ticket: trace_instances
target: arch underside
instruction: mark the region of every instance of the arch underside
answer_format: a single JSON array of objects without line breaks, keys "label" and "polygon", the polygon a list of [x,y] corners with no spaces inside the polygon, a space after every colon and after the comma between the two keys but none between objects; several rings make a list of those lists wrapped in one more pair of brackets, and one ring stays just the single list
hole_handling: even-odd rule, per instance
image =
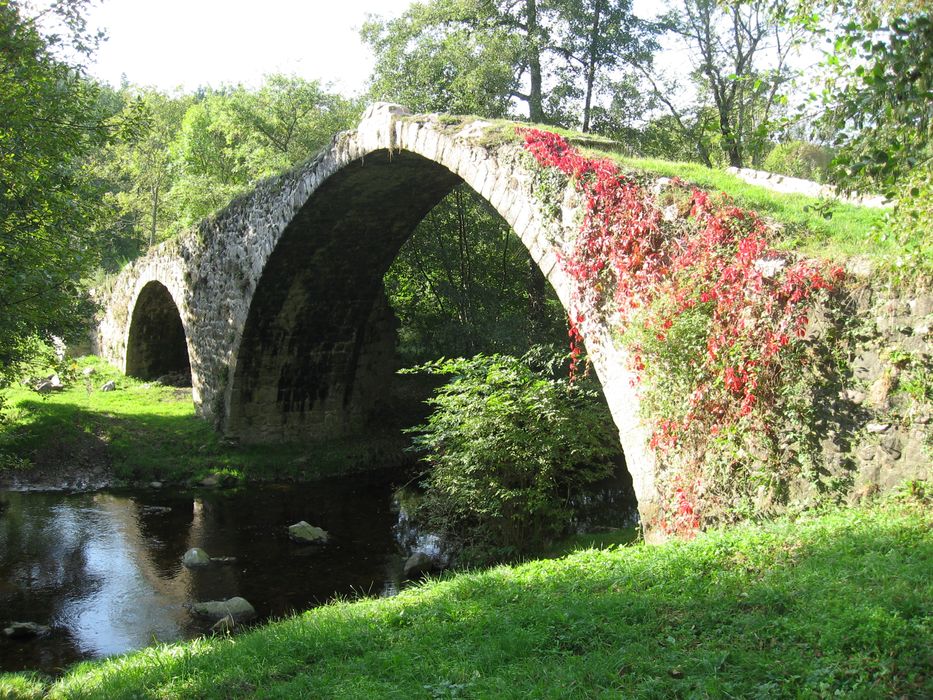
[{"label": "arch underside", "polygon": [[345,435],[363,427],[370,415],[380,412],[383,394],[397,367],[395,357],[396,322],[385,298],[382,279],[403,244],[426,214],[462,180],[447,168],[413,153],[381,150],[345,166],[322,183],[284,231],[264,270],[252,299],[238,354],[227,414],[226,433],[247,442],[302,441]]},{"label": "arch underside", "polygon": [[191,386],[191,370],[184,327],[176,305],[168,289],[158,281],[151,281],[142,288],[135,303],[127,341],[126,362],[126,374],[139,379],[150,380],[165,378],[171,383],[181,386]]}]

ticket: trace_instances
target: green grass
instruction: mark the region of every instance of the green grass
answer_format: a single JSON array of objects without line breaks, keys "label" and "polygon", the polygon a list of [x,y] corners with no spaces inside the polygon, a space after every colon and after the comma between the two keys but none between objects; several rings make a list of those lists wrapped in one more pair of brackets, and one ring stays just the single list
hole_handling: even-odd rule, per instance
[{"label": "green grass", "polygon": [[[24,386],[13,386],[2,392],[6,401],[5,422],[0,424],[0,465],[15,464],[23,459],[41,466],[63,458],[70,460],[67,468],[81,468],[75,462],[104,458],[111,463],[117,479],[132,482],[158,480],[176,482],[197,479],[213,472],[224,472],[238,479],[313,478],[349,472],[370,465],[383,454],[393,456],[399,452],[398,438],[379,435],[364,443],[356,441],[333,441],[313,447],[291,444],[238,446],[225,441],[208,422],[196,417],[190,391],[133,380],[94,356],[77,360],[77,378],[62,391],[43,396]],[[108,380],[116,382],[117,391],[103,392],[98,389]],[[95,367],[95,373],[86,379],[80,372],[87,366]]]},{"label": "green grass", "polygon": [[677,177],[711,192],[726,192],[739,206],[784,225],[778,237],[781,247],[836,260],[844,260],[854,256],[867,255],[874,258],[889,258],[900,254],[900,246],[892,239],[882,241],[875,238],[872,229],[882,226],[884,211],[850,204],[838,203],[833,206],[831,219],[824,218],[816,208],[821,203],[818,198],[795,194],[780,193],[747,183],[736,176],[721,170],[708,168],[696,163],[675,162],[653,159],[613,157],[627,169],[669,177]]},{"label": "green grass", "polygon": [[334,603],[232,638],[209,638],[152,648],[109,660],[79,664],[55,682],[27,674],[0,676],[0,697],[101,698],[429,698],[622,697],[631,698],[930,697],[933,693],[930,661],[933,650],[933,539],[928,501],[883,504],[707,533],[690,542],[580,550],[567,557],[456,575],[404,591],[394,598]]},{"label": "green grass", "polygon": [[[912,270],[896,272],[895,277],[909,276],[913,273],[933,274],[933,246],[921,245],[913,252],[894,236],[885,235],[885,211],[846,203],[837,203],[832,206],[830,218],[823,217],[820,206],[823,200],[803,195],[776,192],[757,185],[752,185],[725,171],[690,162],[676,162],[657,159],[628,157],[619,153],[622,145],[594,134],[587,134],[548,125],[524,124],[502,120],[491,120],[493,124],[477,142],[488,147],[519,140],[514,127],[525,126],[554,132],[562,135],[588,155],[612,159],[638,180],[647,175],[654,176],[677,177],[704,190],[726,193],[741,207],[755,212],[780,226],[775,244],[781,248],[843,263],[853,257],[868,258],[879,270],[893,273],[910,254],[908,262]],[[460,126],[446,125],[446,129],[454,133]],[[476,118],[464,118],[459,124],[464,124]]]}]

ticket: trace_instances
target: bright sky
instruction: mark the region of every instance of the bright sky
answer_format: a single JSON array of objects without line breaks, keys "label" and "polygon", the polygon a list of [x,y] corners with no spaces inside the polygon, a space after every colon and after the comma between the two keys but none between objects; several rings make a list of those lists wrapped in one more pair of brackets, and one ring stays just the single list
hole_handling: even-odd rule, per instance
[{"label": "bright sky", "polygon": [[99,49],[90,73],[117,87],[124,73],[130,82],[170,91],[179,86],[188,91],[204,85],[218,86],[222,83],[258,85],[264,75],[279,72],[332,83],[337,90],[348,95],[361,92],[372,68],[373,56],[360,40],[359,30],[369,13],[392,17],[400,15],[412,0],[328,0],[324,2],[304,0],[99,0],[88,15],[89,26],[105,30],[109,38]]}]

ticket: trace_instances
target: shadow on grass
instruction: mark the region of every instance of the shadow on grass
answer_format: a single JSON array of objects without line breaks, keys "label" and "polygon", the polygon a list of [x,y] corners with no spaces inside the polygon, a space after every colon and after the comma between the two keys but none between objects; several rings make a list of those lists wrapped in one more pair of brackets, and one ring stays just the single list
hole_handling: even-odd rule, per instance
[{"label": "shadow on grass", "polygon": [[845,510],[801,522],[712,533],[689,543],[581,551],[563,560],[540,561],[455,576],[403,592],[395,598],[330,605],[240,636],[148,649],[126,657],[78,666],[53,689],[53,697],[475,697],[829,697],[930,696],[930,613],[933,548],[928,514],[905,506],[887,506],[866,510]]},{"label": "shadow on grass", "polygon": [[[376,434],[363,439],[331,440],[310,446],[306,444],[237,445],[222,439],[208,422],[195,416],[187,399],[149,399],[150,411],[145,403],[131,411],[115,406],[100,408],[66,396],[51,400],[20,399],[16,407],[24,419],[6,427],[0,435],[0,451],[27,458],[34,466],[35,476],[51,479],[61,476],[111,469],[118,479],[136,481],[154,480],[176,482],[199,478],[211,472],[226,471],[234,477],[252,479],[314,478],[381,466],[394,466],[411,459],[402,452],[403,440],[398,434]],[[161,400],[167,405],[166,409],[150,405]]]}]

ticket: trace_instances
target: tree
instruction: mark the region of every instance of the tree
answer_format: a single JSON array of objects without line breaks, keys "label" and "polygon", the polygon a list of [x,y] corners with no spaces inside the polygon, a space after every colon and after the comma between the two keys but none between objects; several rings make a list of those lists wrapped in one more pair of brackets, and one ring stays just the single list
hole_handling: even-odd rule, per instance
[{"label": "tree", "polygon": [[[115,237],[124,240],[123,252],[131,256],[159,241],[171,227],[178,214],[168,201],[168,195],[179,169],[171,150],[179,133],[185,113],[194,99],[190,96],[169,96],[152,89],[135,89],[128,85],[115,94],[124,118],[136,120],[138,127],[132,138],[111,143],[96,157],[92,166],[96,174],[107,182],[109,191],[105,197],[111,227]],[[107,260],[108,267],[123,260]]]},{"label": "tree", "polygon": [[787,22],[787,9],[766,0],[679,0],[663,22],[682,44],[692,61],[692,78],[697,88],[697,99],[692,106],[681,103],[674,97],[684,90],[678,81],[656,73],[646,66],[639,67],[655,95],[666,107],[683,133],[695,142],[698,155],[706,165],[712,166],[712,159],[705,135],[704,106],[710,103],[715,109],[716,127],[721,148],[730,166],[744,167],[749,160],[757,163],[766,154],[768,129],[776,108],[785,101],[783,92],[795,77],[788,60],[807,34],[806,24]]},{"label": "tree", "polygon": [[231,93],[224,101],[228,105],[233,129],[239,132],[246,152],[247,171],[253,179],[277,173],[306,160],[326,145],[336,132],[349,128],[357,122],[361,111],[360,103],[329,92],[317,81],[310,81],[294,76],[276,74],[267,76],[261,88],[254,91],[239,89]]},{"label": "tree", "polygon": [[363,27],[362,38],[372,46],[377,58],[370,92],[376,98],[397,100],[418,111],[445,111],[493,117],[508,116],[513,101],[524,103],[531,121],[569,125],[582,123],[589,130],[592,106],[602,78],[618,65],[635,60],[647,62],[653,47],[648,26],[631,14],[631,0],[437,0],[414,5],[398,19],[387,21],[373,19]]},{"label": "tree", "polygon": [[518,90],[520,79],[515,70],[522,62],[521,39],[508,32],[496,20],[498,11],[493,2],[453,0],[436,0],[427,4],[415,3],[399,18],[392,20],[371,19],[361,29],[361,38],[373,49],[376,59],[369,92],[373,98],[400,102],[418,112],[438,111],[494,117],[509,115],[512,92]]},{"label": "tree", "polygon": [[841,149],[833,163],[835,180],[846,185],[867,184],[884,188],[892,197],[897,195],[896,185],[918,167],[930,167],[933,136],[933,18],[925,11],[887,18],[875,11],[869,11],[861,19],[847,22],[835,42],[835,54],[829,58],[830,75],[823,93],[825,109],[820,126],[836,134],[833,145]]},{"label": "tree", "polygon": [[411,363],[446,355],[470,355],[480,352],[522,353],[533,343],[561,342],[566,332],[561,305],[522,244],[508,226],[481,197],[465,185],[461,185],[431,211],[404,245],[385,277],[386,290],[394,310],[400,321],[400,354]]},{"label": "tree", "polygon": [[[92,309],[82,281],[94,269],[105,241],[98,225],[101,195],[87,165],[90,156],[117,133],[117,121],[103,109],[98,86],[86,79],[81,63],[67,63],[59,54],[71,54],[79,60],[89,57],[95,42],[83,23],[84,0],[67,0],[54,4],[44,15],[28,16],[19,2],[8,0],[0,1],[0,379],[8,380],[34,347],[34,338],[50,339],[52,335],[75,336]],[[55,19],[63,34],[42,33],[39,20]]]},{"label": "tree", "polygon": [[[598,79],[612,70],[634,65],[650,65],[658,46],[654,38],[656,28],[632,15],[632,0],[553,0],[553,8],[562,20],[555,29],[556,41],[548,49],[562,56],[579,72],[583,87],[581,127],[583,132],[589,132],[595,96],[599,89]],[[619,92],[611,88],[613,83],[607,82],[613,95],[617,96]]]},{"label": "tree", "polygon": [[896,203],[894,211],[888,215],[883,236],[894,235],[901,246],[903,260],[923,267],[928,273],[933,266],[933,247],[929,234],[933,221],[933,54],[933,20],[923,2],[915,0],[864,6],[857,2],[848,7],[847,20],[835,41],[835,52],[828,61],[830,71],[822,97],[825,110],[816,123],[817,128],[837,134],[832,144],[839,150],[831,165],[831,179],[844,189],[880,190]]}]

